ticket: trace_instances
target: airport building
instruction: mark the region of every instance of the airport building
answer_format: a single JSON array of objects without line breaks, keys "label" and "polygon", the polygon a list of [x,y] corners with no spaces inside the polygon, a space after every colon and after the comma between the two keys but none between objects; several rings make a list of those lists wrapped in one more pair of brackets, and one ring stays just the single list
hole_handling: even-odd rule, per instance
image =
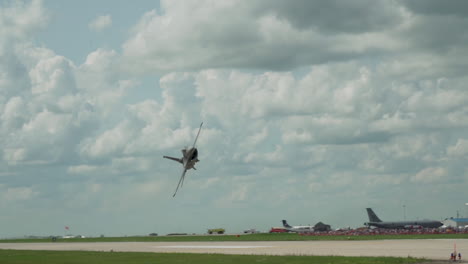
[{"label": "airport building", "polygon": [[458,228],[466,228],[464,227],[468,226],[468,218],[450,218],[443,221],[445,226],[449,227]]}]

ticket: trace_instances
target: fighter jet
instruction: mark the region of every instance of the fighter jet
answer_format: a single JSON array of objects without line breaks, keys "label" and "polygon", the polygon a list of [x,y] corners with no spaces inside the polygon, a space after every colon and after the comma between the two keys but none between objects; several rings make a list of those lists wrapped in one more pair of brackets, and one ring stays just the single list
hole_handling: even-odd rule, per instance
[{"label": "fighter jet", "polygon": [[196,170],[195,165],[199,161],[198,156],[198,151],[196,147],[195,146],[203,124],[203,121],[200,125],[200,127],[192,147],[191,148],[185,147],[185,148],[181,150],[184,157],[178,158],[167,156],[163,156],[163,158],[171,159],[180,163],[183,165],[183,171],[176,189],[173,195],[174,198],[179,188],[183,186],[183,183],[187,170],[192,169]]},{"label": "fighter jet", "polygon": [[369,222],[363,224],[367,226],[372,226],[380,228],[401,229],[408,229],[431,228],[437,228],[443,225],[440,221],[434,220],[426,220],[404,221],[391,221],[393,222],[386,221],[382,221],[374,212],[371,208],[366,208],[369,218]]}]

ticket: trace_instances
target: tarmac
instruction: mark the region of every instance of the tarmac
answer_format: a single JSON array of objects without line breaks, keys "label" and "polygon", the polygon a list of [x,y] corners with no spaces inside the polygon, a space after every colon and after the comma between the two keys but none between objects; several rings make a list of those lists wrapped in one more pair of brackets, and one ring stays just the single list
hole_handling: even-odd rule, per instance
[{"label": "tarmac", "polygon": [[361,241],[267,241],[245,242],[82,242],[26,243],[0,243],[0,249],[33,250],[90,251],[137,252],[152,252],[159,253],[163,252],[180,253],[208,253],[231,254],[268,255],[315,255],[344,256],[409,257],[424,258],[430,260],[448,260],[455,244],[458,251],[464,256],[468,256],[468,239],[424,239],[422,240],[383,240]]}]

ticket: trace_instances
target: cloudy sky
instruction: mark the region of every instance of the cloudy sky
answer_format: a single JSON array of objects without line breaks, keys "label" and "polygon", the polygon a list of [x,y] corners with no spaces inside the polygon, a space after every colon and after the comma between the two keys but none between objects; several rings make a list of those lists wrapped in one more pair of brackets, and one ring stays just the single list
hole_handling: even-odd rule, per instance
[{"label": "cloudy sky", "polygon": [[[373,207],[382,219],[403,220],[405,207],[407,219],[438,219],[467,214],[468,165],[468,2],[460,0],[392,1],[229,0],[139,1],[21,1],[5,0],[0,5],[0,237],[63,234],[67,225],[73,234],[110,236],[176,232],[201,233],[212,227],[224,227],[231,233],[253,228],[265,231],[286,219],[292,224],[314,224],[321,220],[335,228],[347,226],[357,227],[367,220],[365,207]],[[172,196],[182,169],[180,164],[164,159],[163,155],[180,156],[182,147],[191,145],[202,120],[204,124],[198,143],[201,158],[196,171],[189,171],[184,185],[176,197]]]}]

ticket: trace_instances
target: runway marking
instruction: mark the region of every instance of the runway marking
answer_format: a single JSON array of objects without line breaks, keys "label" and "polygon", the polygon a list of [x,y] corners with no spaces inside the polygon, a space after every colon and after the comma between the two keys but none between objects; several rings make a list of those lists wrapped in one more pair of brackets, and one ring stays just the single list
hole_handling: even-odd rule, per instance
[{"label": "runway marking", "polygon": [[247,245],[243,246],[225,245],[226,246],[207,245],[208,246],[200,245],[180,245],[176,246],[156,246],[156,248],[170,248],[179,249],[177,248],[186,249],[239,249],[258,248],[263,248],[274,247],[272,246],[253,246]]}]

